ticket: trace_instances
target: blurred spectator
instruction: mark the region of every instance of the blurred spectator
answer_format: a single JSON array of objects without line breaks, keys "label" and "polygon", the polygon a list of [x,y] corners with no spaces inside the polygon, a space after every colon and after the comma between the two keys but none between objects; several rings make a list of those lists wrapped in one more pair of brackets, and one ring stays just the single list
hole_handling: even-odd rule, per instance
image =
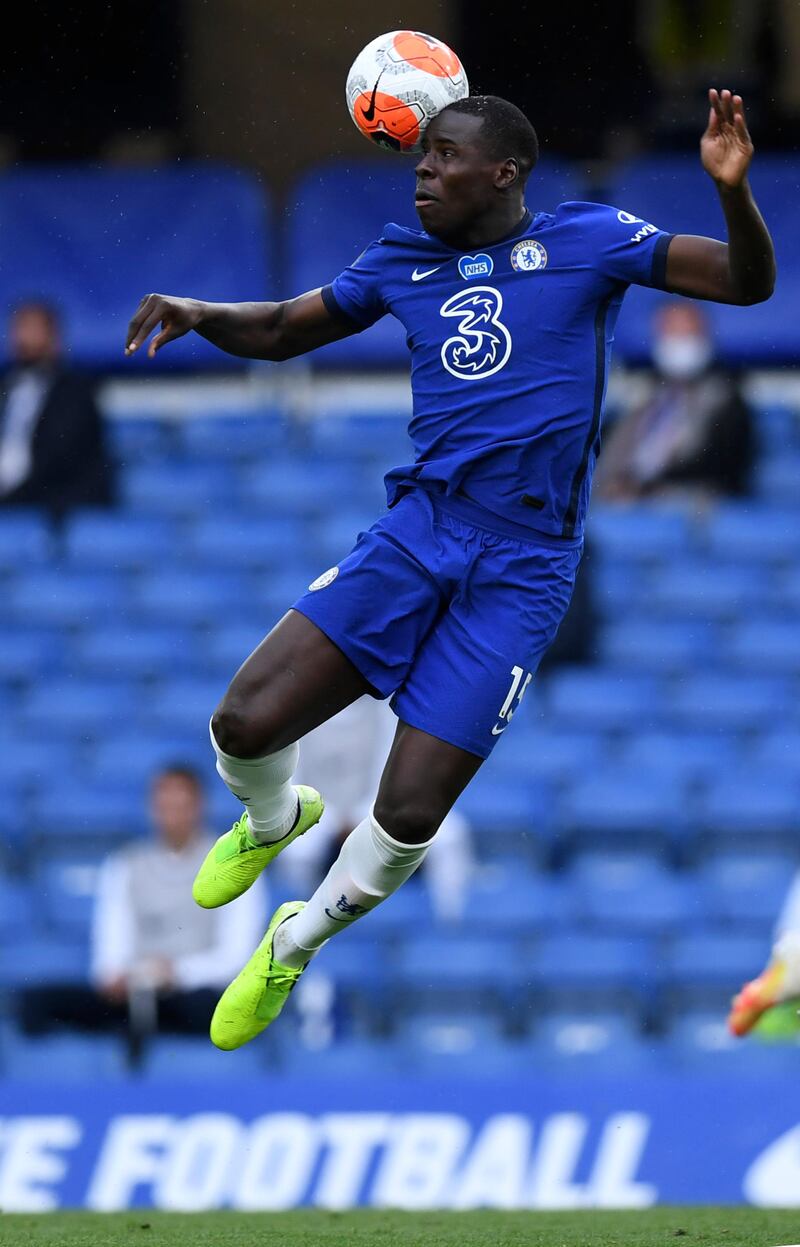
[{"label": "blurred spectator", "polygon": [[20,304],[11,315],[9,332],[12,366],[4,381],[0,405],[0,506],[40,506],[46,508],[56,522],[77,506],[110,506],[114,495],[113,471],[104,440],[103,424],[90,379],[69,369],[63,361],[60,323],[56,310],[45,302],[33,301]]},{"label": "blurred spectator", "polygon": [[148,842],[133,844],[109,856],[101,870],[92,933],[91,978],[94,985],[44,986],[23,993],[20,1017],[25,1030],[38,1031],[65,1024],[87,1029],[126,1026],[135,1040],[157,1029],[187,1033],[206,1033],[219,993],[245,962],[263,933],[267,902],[261,881],[235,903],[213,911],[200,910],[192,898],[192,881],[213,840],[203,829],[203,796],[199,778],[188,768],[173,766],[157,774],[151,790],[151,815],[155,836]]},{"label": "blurred spectator", "polygon": [[[398,721],[387,702],[364,696],[302,739],[298,782],[313,783],[325,797],[325,812],[317,827],[290,846],[276,864],[289,884],[301,891],[313,890],[337,854],[345,837],[364,818],[375,795]],[[422,877],[429,890],[432,908],[443,922],[460,918],[474,865],[469,826],[456,809],[444,819],[422,868]]]},{"label": "blurred spectator", "polygon": [[597,497],[606,500],[630,501],[648,497],[677,496],[704,502],[725,495],[741,495],[748,492],[754,445],[752,416],[733,378],[716,365],[708,323],[699,305],[683,300],[664,304],[656,314],[652,354],[654,371],[646,400],[621,416],[612,428],[598,465],[595,488]]}]

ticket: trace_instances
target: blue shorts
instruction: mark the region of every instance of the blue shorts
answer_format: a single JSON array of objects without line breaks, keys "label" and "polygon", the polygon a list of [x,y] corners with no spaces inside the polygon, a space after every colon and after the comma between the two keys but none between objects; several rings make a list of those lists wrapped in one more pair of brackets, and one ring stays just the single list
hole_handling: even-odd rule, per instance
[{"label": "blue shorts", "polygon": [[403,722],[479,756],[486,758],[508,725],[568,607],[582,550],[582,539],[564,541],[510,524],[461,497],[441,497],[418,488],[409,492],[368,531],[360,534],[354,548],[338,566],[320,576],[293,607],[316,624],[345,654],[383,698],[394,693],[392,707]]}]

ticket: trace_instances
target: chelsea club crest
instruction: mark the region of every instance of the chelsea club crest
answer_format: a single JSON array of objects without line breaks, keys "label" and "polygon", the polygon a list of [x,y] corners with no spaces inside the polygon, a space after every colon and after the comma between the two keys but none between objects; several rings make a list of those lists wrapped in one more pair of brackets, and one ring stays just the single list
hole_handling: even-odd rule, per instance
[{"label": "chelsea club crest", "polygon": [[547,263],[547,253],[545,248],[538,240],[526,238],[515,245],[510,254],[511,266],[517,271],[531,272],[543,269]]}]

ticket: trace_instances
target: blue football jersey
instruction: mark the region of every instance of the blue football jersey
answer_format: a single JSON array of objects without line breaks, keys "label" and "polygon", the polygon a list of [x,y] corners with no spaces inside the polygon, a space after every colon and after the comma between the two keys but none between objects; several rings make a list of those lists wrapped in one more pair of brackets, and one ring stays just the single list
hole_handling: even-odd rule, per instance
[{"label": "blue football jersey", "polygon": [[411,354],[413,413],[409,428],[416,462],[393,469],[386,477],[389,506],[411,486],[463,496],[513,523],[564,537],[578,537],[582,531],[600,438],[601,421],[614,328],[625,290],[632,283],[663,288],[667,247],[672,236],[616,207],[586,202],[566,202],[553,214],[528,212],[512,234],[472,254],[453,249],[432,235],[393,224],[321,293],[329,310],[361,331],[390,313],[404,325]]}]

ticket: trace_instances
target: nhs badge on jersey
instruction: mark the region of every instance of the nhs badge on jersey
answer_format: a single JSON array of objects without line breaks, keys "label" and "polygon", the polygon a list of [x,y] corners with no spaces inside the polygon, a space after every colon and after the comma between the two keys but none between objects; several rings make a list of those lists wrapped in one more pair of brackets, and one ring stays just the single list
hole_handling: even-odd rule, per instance
[{"label": "nhs badge on jersey", "polygon": [[460,274],[464,280],[487,277],[492,273],[494,267],[492,258],[487,254],[482,253],[472,256],[466,255],[461,257],[458,262],[458,267]]},{"label": "nhs badge on jersey", "polygon": [[525,239],[515,245],[510,254],[511,265],[516,271],[533,272],[543,269],[547,263],[547,253],[545,247],[535,239]]}]

